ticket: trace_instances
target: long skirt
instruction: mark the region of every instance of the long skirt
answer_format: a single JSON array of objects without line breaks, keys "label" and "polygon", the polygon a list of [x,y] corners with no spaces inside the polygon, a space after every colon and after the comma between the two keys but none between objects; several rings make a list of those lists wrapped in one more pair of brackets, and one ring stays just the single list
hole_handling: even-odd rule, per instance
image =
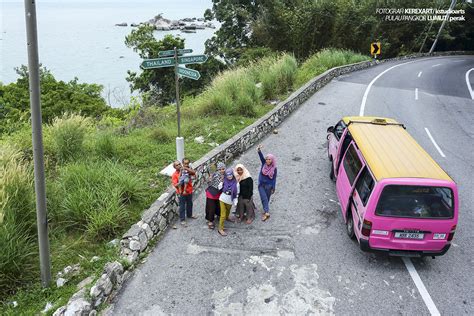
[{"label": "long skirt", "polygon": [[218,199],[214,200],[215,199],[206,198],[206,205],[205,209],[206,213],[206,220],[210,222],[214,222],[215,216],[220,216],[220,204]]}]

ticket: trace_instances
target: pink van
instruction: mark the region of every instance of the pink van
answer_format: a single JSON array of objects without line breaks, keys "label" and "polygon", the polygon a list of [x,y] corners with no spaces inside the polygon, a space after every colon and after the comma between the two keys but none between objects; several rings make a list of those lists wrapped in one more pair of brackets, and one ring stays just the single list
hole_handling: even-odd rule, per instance
[{"label": "pink van", "polygon": [[392,119],[369,117],[345,117],[334,126],[328,127],[328,154],[331,165],[330,177],[336,181],[336,190],[349,237],[357,239],[363,251],[382,251],[394,256],[439,256],[445,254],[449,248],[456,229],[459,205],[457,185],[447,174],[406,131],[403,125]]}]

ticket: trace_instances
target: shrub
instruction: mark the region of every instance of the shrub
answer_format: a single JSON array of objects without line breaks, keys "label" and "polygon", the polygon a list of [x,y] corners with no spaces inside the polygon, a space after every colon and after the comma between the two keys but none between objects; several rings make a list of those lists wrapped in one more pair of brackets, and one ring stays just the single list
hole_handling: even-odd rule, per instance
[{"label": "shrub", "polygon": [[34,260],[36,251],[35,212],[33,181],[30,168],[21,158],[21,153],[11,147],[0,147],[0,243],[1,247],[0,256],[0,297],[6,297],[4,294],[12,292],[16,288],[28,281],[33,274],[37,272],[37,262]]},{"label": "shrub", "polygon": [[98,133],[95,142],[95,150],[98,155],[104,158],[111,158],[115,156],[116,154],[116,147],[115,142],[113,137],[110,133],[104,132],[100,133]]},{"label": "shrub", "polygon": [[285,93],[293,87],[293,86],[297,71],[297,64],[296,60],[292,55],[284,54],[279,58],[272,63],[268,68],[260,70],[260,80],[262,84],[263,97],[266,99],[270,99],[275,97],[280,94]]},{"label": "shrub", "polygon": [[139,178],[116,163],[106,161],[90,163],[73,163],[61,169],[58,184],[62,199],[59,203],[56,217],[68,228],[84,231],[91,237],[99,239],[105,239],[115,236],[123,227],[129,215],[125,206],[133,202],[140,202],[143,198],[145,189]]},{"label": "shrub", "polygon": [[295,87],[298,87],[304,84],[316,76],[331,68],[348,64],[355,63],[371,59],[367,56],[361,55],[348,50],[334,49],[325,49],[309,57],[300,67],[297,74]]},{"label": "shrub", "polygon": [[[196,99],[197,107],[200,108],[203,114],[234,114],[247,116],[256,114],[255,108],[260,102],[261,98],[258,89],[255,85],[256,83],[252,75],[247,68],[237,68],[219,74],[213,81],[208,89]],[[245,106],[241,105],[245,102]],[[240,103],[240,106],[235,105]]]},{"label": "shrub", "polygon": [[173,138],[170,132],[166,127],[160,126],[158,127],[156,127],[151,131],[150,136],[152,139],[159,143],[167,143],[171,142]]},{"label": "shrub", "polygon": [[[33,161],[33,153],[32,134],[31,125],[25,124],[7,137],[5,137],[5,143],[9,144],[20,151],[22,159],[25,159],[29,161]],[[51,138],[50,131],[47,125],[43,125],[43,145],[45,157],[46,161],[52,159],[54,150]]]},{"label": "shrub", "polygon": [[57,157],[61,161],[67,161],[75,159],[82,153],[84,140],[87,129],[90,124],[90,119],[74,114],[64,114],[62,117],[54,119],[51,128],[52,137]]}]

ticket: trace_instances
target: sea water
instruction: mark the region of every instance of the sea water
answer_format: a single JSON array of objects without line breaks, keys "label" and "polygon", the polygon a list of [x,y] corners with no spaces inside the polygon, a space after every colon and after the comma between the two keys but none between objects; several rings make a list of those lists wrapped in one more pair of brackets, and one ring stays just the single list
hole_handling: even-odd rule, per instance
[{"label": "sea water", "polygon": [[[124,45],[125,37],[134,29],[129,24],[144,22],[159,14],[168,19],[176,20],[188,17],[202,18],[205,9],[212,7],[212,0],[141,0],[137,1],[113,0],[60,0],[39,1],[36,4],[38,31],[39,55],[40,63],[51,71],[57,80],[69,81],[77,77],[80,82],[101,84],[103,88],[103,96],[112,106],[119,107],[128,104],[131,95],[129,84],[125,79],[129,70],[139,72],[141,60],[138,54]],[[6,84],[16,81],[18,76],[13,68],[27,64],[26,30],[24,2],[20,0],[0,0],[0,82]],[[193,54],[200,54],[204,52],[204,42],[214,34],[215,30],[207,28],[193,33],[183,33],[178,30],[170,31],[155,31],[155,38],[160,39],[167,34],[178,35],[185,40],[185,47],[193,49]],[[119,27],[114,24],[126,22],[128,27]]]}]

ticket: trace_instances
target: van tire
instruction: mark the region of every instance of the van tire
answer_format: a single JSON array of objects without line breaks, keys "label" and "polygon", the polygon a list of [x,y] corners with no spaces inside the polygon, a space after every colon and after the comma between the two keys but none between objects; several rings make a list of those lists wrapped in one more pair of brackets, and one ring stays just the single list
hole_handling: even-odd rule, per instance
[{"label": "van tire", "polygon": [[331,164],[331,168],[330,173],[329,175],[330,179],[334,181],[335,179],[334,167],[332,161]]},{"label": "van tire", "polygon": [[347,214],[346,227],[346,231],[350,239],[354,239],[355,238],[354,223],[352,215],[352,212],[349,210]]}]

